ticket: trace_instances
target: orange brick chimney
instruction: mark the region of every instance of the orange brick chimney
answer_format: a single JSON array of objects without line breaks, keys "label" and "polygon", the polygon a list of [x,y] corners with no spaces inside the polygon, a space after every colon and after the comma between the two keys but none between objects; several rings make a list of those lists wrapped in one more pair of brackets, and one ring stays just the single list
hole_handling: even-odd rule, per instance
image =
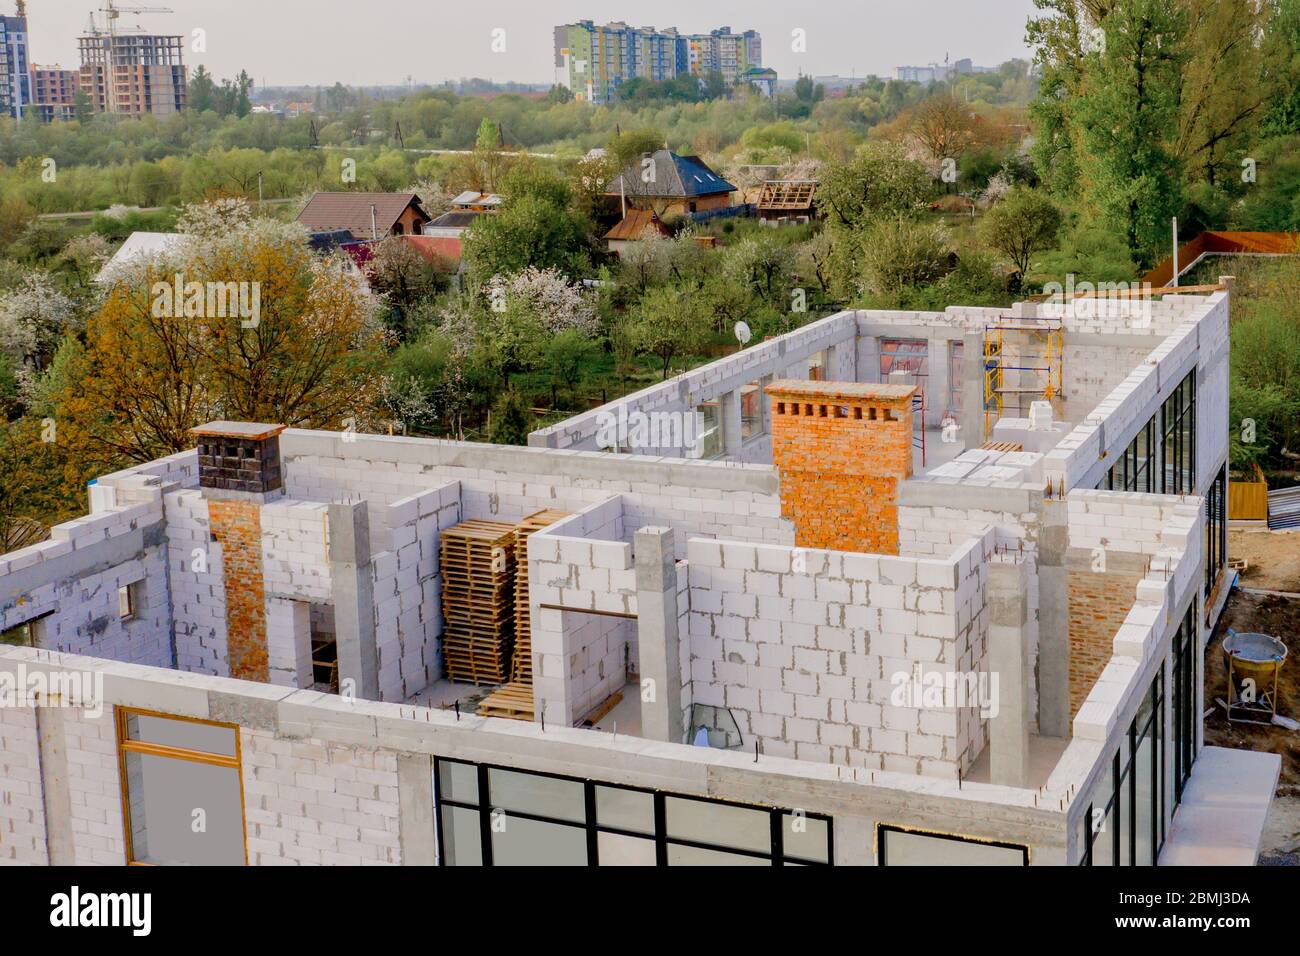
[{"label": "orange brick chimney", "polygon": [[226,599],[227,655],[231,677],[266,682],[270,679],[267,640],[260,506],[283,495],[278,437],[284,425],[218,421],[190,430],[198,440],[200,489],[208,502],[211,535],[221,545]]},{"label": "orange brick chimney", "polygon": [[780,380],[766,387],[771,403],[773,461],[780,475],[782,515],[795,523],[797,546],[869,553],[898,554],[897,485],[912,474],[912,398],[915,386],[792,380]]}]

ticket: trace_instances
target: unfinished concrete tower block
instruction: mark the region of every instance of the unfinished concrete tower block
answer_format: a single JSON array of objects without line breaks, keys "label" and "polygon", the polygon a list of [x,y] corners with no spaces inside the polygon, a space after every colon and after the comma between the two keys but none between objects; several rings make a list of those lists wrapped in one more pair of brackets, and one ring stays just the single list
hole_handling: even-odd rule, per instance
[{"label": "unfinished concrete tower block", "polygon": [[260,506],[283,495],[278,437],[284,425],[218,421],[190,430],[198,439],[200,488],[208,503],[211,534],[221,546],[226,595],[228,657],[231,677],[264,682],[270,681]]},{"label": "unfinished concrete tower block", "polygon": [[899,547],[897,509],[898,483],[912,474],[912,398],[916,387],[884,384],[780,380],[765,388],[771,400],[773,462],[780,473],[782,514],[795,524],[797,546],[896,555]]}]

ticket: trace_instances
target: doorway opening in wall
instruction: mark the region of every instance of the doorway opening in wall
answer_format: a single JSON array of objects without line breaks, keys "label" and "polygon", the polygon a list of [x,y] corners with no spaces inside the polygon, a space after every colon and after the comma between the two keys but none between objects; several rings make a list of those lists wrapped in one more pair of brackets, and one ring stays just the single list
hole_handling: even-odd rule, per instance
[{"label": "doorway opening in wall", "polygon": [[833,862],[833,823],[830,816],[686,796],[580,778],[436,758],[434,772],[438,857],[443,866],[567,865],[678,866],[827,866]]},{"label": "doorway opening in wall", "polygon": [[339,679],[338,656],[334,617],[334,609],[332,605],[313,602],[310,606],[311,661],[313,673],[314,689],[322,692],[336,694],[340,692]]},{"label": "doorway opening in wall", "polygon": [[127,865],[247,865],[247,849],[239,726],[118,707],[115,714]]}]

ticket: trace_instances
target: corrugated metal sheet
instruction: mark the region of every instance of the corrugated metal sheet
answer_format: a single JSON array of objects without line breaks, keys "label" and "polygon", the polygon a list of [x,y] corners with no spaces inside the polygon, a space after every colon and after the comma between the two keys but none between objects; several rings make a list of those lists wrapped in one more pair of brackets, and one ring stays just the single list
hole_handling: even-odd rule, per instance
[{"label": "corrugated metal sheet", "polygon": [[1268,493],[1268,523],[1270,530],[1291,529],[1300,529],[1300,486],[1290,488],[1273,490]]}]

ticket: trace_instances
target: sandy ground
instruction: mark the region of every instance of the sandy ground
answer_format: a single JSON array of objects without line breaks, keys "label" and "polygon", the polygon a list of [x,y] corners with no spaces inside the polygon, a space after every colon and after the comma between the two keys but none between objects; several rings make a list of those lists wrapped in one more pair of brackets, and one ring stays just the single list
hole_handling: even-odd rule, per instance
[{"label": "sandy ground", "polygon": [[1268,815],[1261,845],[1260,865],[1300,865],[1300,732],[1280,727],[1228,722],[1222,708],[1214,701],[1218,698],[1226,700],[1226,671],[1221,648],[1227,629],[1262,632],[1279,637],[1288,647],[1288,657],[1279,676],[1278,693],[1278,713],[1300,720],[1300,599],[1245,593],[1238,590],[1232,593],[1218,625],[1208,644],[1205,663],[1206,707],[1214,709],[1205,720],[1205,744],[1276,753],[1283,757],[1278,787]]},{"label": "sandy ground", "polygon": [[1300,592],[1300,531],[1239,530],[1230,528],[1228,532],[1228,554],[1231,559],[1245,558],[1249,565],[1240,580],[1241,587],[1292,592]]}]

